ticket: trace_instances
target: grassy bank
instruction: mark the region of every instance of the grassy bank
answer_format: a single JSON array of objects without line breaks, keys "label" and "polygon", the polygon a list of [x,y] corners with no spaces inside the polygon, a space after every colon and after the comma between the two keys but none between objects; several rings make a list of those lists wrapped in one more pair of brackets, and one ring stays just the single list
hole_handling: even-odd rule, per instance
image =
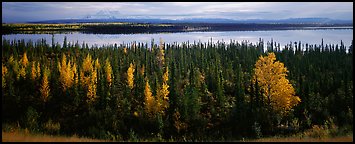
[{"label": "grassy bank", "polygon": [[24,131],[6,132],[2,131],[2,142],[105,142],[105,140],[92,139],[88,138],[81,138],[75,135],[70,137],[60,136],[56,136],[40,134],[35,134],[27,132],[29,131]]},{"label": "grassy bank", "polygon": [[[2,142],[109,142],[108,140],[104,140],[85,138],[81,138],[75,135],[70,137],[60,136],[56,136],[40,134],[35,134],[29,133],[26,131],[18,131],[14,132],[2,132]],[[330,137],[324,138],[300,137],[293,136],[289,137],[276,137],[264,138],[248,140],[239,140],[242,142],[353,142],[353,133],[343,136]],[[141,141],[147,141],[145,140],[138,140]]]},{"label": "grassy bank", "polygon": [[353,136],[351,135],[347,135],[349,136],[340,136],[328,138],[310,138],[292,137],[280,137],[264,138],[253,140],[249,140],[245,142],[353,142]]}]

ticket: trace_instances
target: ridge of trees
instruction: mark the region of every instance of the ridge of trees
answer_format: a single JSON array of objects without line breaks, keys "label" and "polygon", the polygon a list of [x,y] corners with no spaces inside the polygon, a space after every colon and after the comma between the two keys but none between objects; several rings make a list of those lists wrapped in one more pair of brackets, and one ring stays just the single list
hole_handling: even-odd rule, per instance
[{"label": "ridge of trees", "polygon": [[[254,44],[244,41],[240,42],[232,41],[228,43],[221,42],[191,43],[187,42],[170,44],[162,42],[160,44],[134,43],[99,47],[93,46],[89,48],[87,44],[69,43],[65,40],[62,47],[59,43],[50,45],[44,39],[34,42],[2,40],[2,95],[3,123],[17,123],[22,127],[35,131],[67,135],[76,135],[96,138],[120,140],[139,138],[149,138],[174,139],[178,141],[189,140],[218,140],[231,138],[256,137],[260,135],[272,135],[287,131],[298,132],[322,123],[331,118],[337,126],[352,125],[353,93],[353,85],[352,44],[347,48],[343,42],[339,44],[304,44],[300,42],[291,43],[282,48],[274,42],[267,42],[265,51],[263,39]],[[276,82],[262,78],[263,68],[262,64],[268,56],[275,66],[273,69],[280,72],[280,77],[273,75]],[[281,114],[269,110],[270,105],[276,112],[281,110]],[[287,126],[286,130],[280,126]]]}]

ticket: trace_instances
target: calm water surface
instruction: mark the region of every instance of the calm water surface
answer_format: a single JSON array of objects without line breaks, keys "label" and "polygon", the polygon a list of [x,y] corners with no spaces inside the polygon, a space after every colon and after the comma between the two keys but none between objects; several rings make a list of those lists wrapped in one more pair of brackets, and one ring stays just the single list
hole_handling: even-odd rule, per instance
[{"label": "calm water surface", "polygon": [[[63,44],[64,38],[66,36],[68,42],[74,43],[78,41],[80,45],[84,42],[90,46],[95,44],[99,46],[105,45],[116,44],[125,44],[133,42],[141,42],[150,44],[152,39],[154,39],[155,43],[159,43],[159,39],[161,38],[167,43],[172,43],[176,42],[180,43],[189,41],[191,43],[201,41],[201,42],[214,41],[212,42],[222,41],[229,43],[231,39],[240,42],[245,40],[254,43],[258,42],[259,38],[263,39],[265,44],[272,39],[278,43],[283,47],[283,46],[292,42],[299,42],[311,44],[320,44],[323,38],[325,44],[340,44],[341,39],[347,47],[350,45],[353,38],[353,29],[323,29],[321,30],[282,30],[274,31],[276,30],[268,31],[234,31],[212,32],[195,32],[173,33],[138,34],[85,34],[77,32],[74,32],[66,34],[54,34],[54,40],[60,44]],[[52,43],[52,34],[11,34],[9,35],[2,35],[2,39],[11,40],[18,40],[22,39],[35,41],[42,39],[46,39],[47,43],[50,44]]]}]

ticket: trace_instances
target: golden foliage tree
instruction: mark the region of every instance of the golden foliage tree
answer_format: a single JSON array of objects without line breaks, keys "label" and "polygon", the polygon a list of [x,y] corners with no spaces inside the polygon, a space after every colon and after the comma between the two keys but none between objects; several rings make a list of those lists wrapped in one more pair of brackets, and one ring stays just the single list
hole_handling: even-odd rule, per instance
[{"label": "golden foliage tree", "polygon": [[7,70],[8,72],[6,65],[5,67],[3,63],[2,66],[2,86],[3,88],[6,86],[5,75],[7,74]]},{"label": "golden foliage tree", "polygon": [[38,62],[37,61],[37,66],[35,66],[36,61],[35,63],[35,61],[33,61],[31,69],[31,79],[34,80],[39,77],[40,77],[40,63]]},{"label": "golden foliage tree", "polygon": [[58,68],[60,75],[59,79],[62,85],[63,90],[65,91],[73,85],[74,81],[74,73],[70,60],[69,60],[67,64],[67,59],[64,53],[62,56],[62,62],[58,62]]},{"label": "golden foliage tree", "polygon": [[37,72],[37,77],[40,77],[41,75],[40,63],[38,61],[37,64],[37,70],[36,74]]},{"label": "golden foliage tree", "polygon": [[41,87],[40,88],[41,97],[44,102],[47,102],[48,101],[49,91],[50,93],[49,84],[48,78],[50,73],[48,68],[46,66],[43,71]]},{"label": "golden foliage tree", "polygon": [[287,113],[293,107],[297,105],[301,101],[299,97],[295,95],[295,90],[286,77],[288,71],[284,64],[276,60],[275,53],[269,53],[266,57],[260,56],[258,61],[256,62],[254,71],[253,82],[254,84],[257,81],[260,87],[260,91],[263,95],[269,105],[274,110],[283,114]]},{"label": "golden foliage tree", "polygon": [[37,72],[35,65],[35,60],[32,64],[31,71],[31,79],[34,80],[35,80],[37,76],[36,72]]},{"label": "golden foliage tree", "polygon": [[[88,101],[86,102],[91,102],[95,101],[96,97],[97,85],[97,72],[93,65],[95,65],[90,54],[87,54],[87,55],[82,64],[82,69],[80,72],[81,77],[80,79],[82,83],[82,86],[87,89],[87,95]],[[98,66],[97,63],[96,66]]]},{"label": "golden foliage tree", "polygon": [[26,69],[29,62],[27,56],[26,51],[23,56],[20,60],[20,63],[21,67],[20,65],[19,75],[24,78],[26,78]]},{"label": "golden foliage tree", "polygon": [[148,78],[147,77],[145,78],[146,80],[144,92],[145,98],[145,106],[146,114],[147,112],[150,116],[153,112],[154,114],[154,106],[155,100],[152,94],[151,89],[150,87]]},{"label": "golden foliage tree", "polygon": [[134,73],[135,69],[133,64],[131,63],[130,62],[130,66],[127,71],[127,82],[130,89],[133,89],[134,83]]},{"label": "golden foliage tree", "polygon": [[99,62],[98,57],[95,61],[95,67],[97,70],[101,68],[101,66]]},{"label": "golden foliage tree", "polygon": [[22,66],[19,71],[19,76],[25,78],[26,78],[26,68]]},{"label": "golden foliage tree", "polygon": [[87,88],[88,88],[87,97],[89,98],[88,102],[92,102],[96,100],[94,99],[98,98],[96,97],[97,87],[97,72],[95,69],[92,73],[90,80],[90,83]]},{"label": "golden foliage tree", "polygon": [[83,86],[88,86],[90,83],[90,76],[94,69],[93,65],[92,64],[92,60],[91,55],[87,54],[86,58],[83,61],[82,66],[82,70],[80,72],[81,79],[80,79]]},{"label": "golden foliage tree", "polygon": [[72,69],[72,70],[74,74],[74,84],[78,84],[78,79],[79,75],[77,70],[77,66],[76,63],[74,63]]},{"label": "golden foliage tree", "polygon": [[105,61],[105,69],[106,79],[109,86],[113,85],[112,84],[112,68],[109,60],[108,57]]},{"label": "golden foliage tree", "polygon": [[169,89],[168,91],[169,85],[167,84],[168,78],[168,68],[166,68],[166,72],[163,75],[163,81],[162,86],[157,88],[157,98],[156,102],[157,106],[157,111],[163,114],[165,109],[169,107],[168,106],[169,102],[168,104],[169,96],[168,98],[169,93]]},{"label": "golden foliage tree", "polygon": [[25,52],[23,55],[22,59],[21,60],[22,67],[23,66],[26,68],[29,62],[27,57],[27,53]]}]

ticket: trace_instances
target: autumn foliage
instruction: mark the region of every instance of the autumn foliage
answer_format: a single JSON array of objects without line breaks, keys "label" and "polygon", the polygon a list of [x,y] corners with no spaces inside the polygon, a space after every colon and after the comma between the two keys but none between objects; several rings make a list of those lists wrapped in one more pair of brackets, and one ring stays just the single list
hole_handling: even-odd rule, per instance
[{"label": "autumn foliage", "polygon": [[[287,46],[282,50],[270,48],[266,54],[261,42],[257,45],[244,42],[231,41],[230,43],[223,42],[165,43],[133,43],[98,47],[85,44],[66,42],[65,47],[54,43],[50,46],[45,42],[31,42],[3,40],[2,81],[2,92],[3,124],[14,124],[29,131],[106,139],[121,141],[147,139],[152,140],[197,141],[232,140],[236,138],[251,138],[297,132],[310,128],[314,125],[321,125],[332,117],[336,126],[352,126],[353,83],[352,78],[352,44],[347,53],[344,45],[336,46],[309,45],[305,51],[299,50],[304,45],[298,45],[296,51],[294,46]],[[48,131],[51,126],[54,130]]]},{"label": "autumn foliage", "polygon": [[167,84],[169,76],[168,72],[169,74],[168,68],[166,68],[166,70],[164,74],[163,75],[162,80],[163,78],[163,82],[161,86],[162,87],[158,87],[157,92],[156,100],[157,106],[156,104],[157,110],[157,111],[161,113],[162,114],[164,114],[165,109],[167,109],[169,105],[169,99],[168,94],[169,96],[169,89],[168,91],[169,85]]},{"label": "autumn foliage", "polygon": [[144,93],[145,99],[145,103],[144,101],[145,106],[145,110],[148,115],[152,115],[153,114],[155,110],[154,108],[156,108],[155,105],[155,98],[153,97],[149,83],[149,80],[146,78]]},{"label": "autumn foliage", "polygon": [[64,53],[62,56],[62,61],[60,62],[58,62],[58,68],[60,75],[59,79],[62,85],[63,91],[65,91],[69,88],[73,86],[74,82],[75,69],[74,71],[73,66],[73,65],[69,59],[67,63],[67,59],[65,54]]},{"label": "autumn foliage", "polygon": [[6,65],[5,67],[3,63],[2,66],[2,87],[5,87],[6,85],[5,75],[7,74],[7,70],[8,72]]},{"label": "autumn foliage", "polygon": [[[82,64],[82,68],[80,72],[81,80],[81,84],[87,92],[86,97],[87,95],[87,102],[89,103],[94,102],[97,97],[96,95],[97,87],[97,72],[96,68],[99,67],[99,64],[97,59],[94,63],[90,54],[87,54],[86,58],[84,59]],[[97,67],[94,67],[95,66]]]},{"label": "autumn foliage", "polygon": [[286,113],[295,106],[301,102],[300,98],[297,96],[295,96],[295,91],[292,85],[286,77],[288,71],[284,64],[276,60],[275,53],[268,53],[266,57],[260,56],[258,61],[256,62],[254,71],[253,82],[255,83],[257,82],[260,87],[260,90],[267,103],[275,110],[281,113]]},{"label": "autumn foliage", "polygon": [[106,80],[109,86],[113,85],[112,84],[112,68],[109,60],[108,57],[105,61],[105,68]]},{"label": "autumn foliage", "polygon": [[42,102],[47,102],[48,100],[49,92],[50,94],[49,82],[48,78],[50,73],[49,69],[46,66],[43,71],[43,73],[42,82],[40,87],[41,99],[44,101]]},{"label": "autumn foliage", "polygon": [[146,79],[145,90],[144,89],[145,100],[145,107],[146,113],[151,116],[156,114],[159,113],[163,115],[165,114],[165,110],[168,108],[169,104],[169,99],[168,94],[169,96],[169,89],[168,91],[169,85],[167,84],[168,80],[168,68],[166,68],[166,72],[164,73],[162,78],[163,82],[162,85],[158,86],[156,92],[156,96],[154,97],[151,91],[148,78],[144,78]]},{"label": "autumn foliage", "polygon": [[127,71],[127,83],[130,89],[133,89],[134,85],[134,73],[135,69],[133,64],[131,63],[130,62],[130,66]]}]

